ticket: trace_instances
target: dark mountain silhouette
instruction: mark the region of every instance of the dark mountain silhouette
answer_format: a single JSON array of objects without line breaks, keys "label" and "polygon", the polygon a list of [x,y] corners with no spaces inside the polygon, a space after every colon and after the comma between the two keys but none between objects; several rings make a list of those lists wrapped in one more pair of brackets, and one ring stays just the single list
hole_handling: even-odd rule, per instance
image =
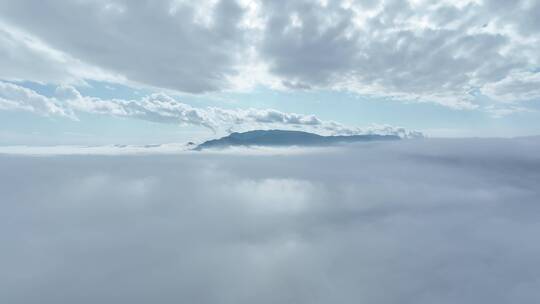
[{"label": "dark mountain silhouette", "polygon": [[240,133],[231,133],[230,135],[217,139],[207,141],[197,146],[194,150],[201,150],[209,148],[224,148],[234,146],[326,146],[344,143],[362,142],[371,141],[378,141],[399,140],[401,137],[394,135],[378,135],[374,134],[343,136],[322,136],[317,134],[300,131],[278,130],[256,130]]}]

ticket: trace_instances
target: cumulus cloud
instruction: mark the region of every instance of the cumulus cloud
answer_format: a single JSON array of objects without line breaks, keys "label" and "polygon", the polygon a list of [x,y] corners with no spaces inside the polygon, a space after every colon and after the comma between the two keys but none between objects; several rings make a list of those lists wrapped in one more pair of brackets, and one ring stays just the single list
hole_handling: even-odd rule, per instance
[{"label": "cumulus cloud", "polygon": [[46,115],[57,115],[61,116],[72,117],[72,114],[55,100],[39,94],[32,90],[13,84],[0,81],[0,110],[20,110],[29,111],[37,114]]},{"label": "cumulus cloud", "polygon": [[[495,101],[508,100],[515,102],[539,97],[530,79],[538,78],[540,34],[539,20],[540,2],[535,0],[504,1],[498,0],[428,1],[400,0],[367,1],[359,0],[313,1],[222,0],[218,1],[143,1],[103,0],[96,1],[23,0],[0,2],[0,20],[37,38],[49,47],[88,65],[120,75],[131,81],[156,87],[196,93],[262,85],[292,89],[345,89],[363,94],[410,100],[433,102],[458,109],[475,109],[482,106],[471,93],[483,92]],[[16,44],[4,43],[0,50],[11,55],[3,64],[11,67],[9,74],[33,77],[21,71],[33,70],[27,61],[19,73],[10,62],[20,62]]]},{"label": "cumulus cloud", "polygon": [[281,112],[273,109],[224,109],[215,107],[197,108],[178,101],[174,98],[164,93],[155,93],[137,100],[106,99],[84,96],[72,86],[63,85],[56,88],[54,97],[43,96],[34,91],[15,84],[0,81],[0,110],[25,110],[44,115],[59,115],[77,119],[76,113],[88,113],[138,119],[159,123],[180,124],[186,124],[205,127],[215,131],[242,131],[256,129],[287,128],[294,128],[317,132],[325,134],[344,135],[372,133],[398,135],[402,137],[416,137],[421,136],[420,132],[389,126],[373,126],[366,128],[352,128],[333,121],[324,121],[313,115]]},{"label": "cumulus cloud", "polygon": [[466,303],[538,303],[540,246],[537,242],[540,174],[539,138],[515,139],[424,140],[365,144],[301,155],[232,155],[199,153],[168,156],[99,157],[95,156],[43,157],[0,156],[0,232],[0,241],[7,245],[0,252],[0,302],[5,303],[180,303]]}]

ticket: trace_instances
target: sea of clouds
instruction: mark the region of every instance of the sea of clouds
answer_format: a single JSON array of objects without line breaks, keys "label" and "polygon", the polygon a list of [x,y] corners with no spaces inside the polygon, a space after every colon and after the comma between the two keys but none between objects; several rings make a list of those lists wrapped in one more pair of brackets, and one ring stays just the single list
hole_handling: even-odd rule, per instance
[{"label": "sea of clouds", "polygon": [[177,155],[22,155],[15,153],[0,155],[0,302],[13,304],[100,303],[410,303],[418,304],[491,303],[540,303],[540,153],[540,138],[516,139],[423,139],[381,143],[365,143],[330,149],[318,149],[305,153],[182,152]]}]

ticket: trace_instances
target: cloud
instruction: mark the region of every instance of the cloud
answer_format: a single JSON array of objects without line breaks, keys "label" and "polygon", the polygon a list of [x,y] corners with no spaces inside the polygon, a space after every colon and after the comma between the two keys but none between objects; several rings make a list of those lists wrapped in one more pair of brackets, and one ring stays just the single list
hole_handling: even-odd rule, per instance
[{"label": "cloud", "polygon": [[211,5],[214,1],[198,1],[199,4],[183,1],[62,1],[58,0],[46,1],[24,1],[16,2],[1,2],[0,7],[0,19],[37,36],[54,48],[62,51],[84,62],[122,75],[132,81],[152,86],[196,93],[221,89],[227,86],[227,76],[236,74],[238,61],[242,56],[246,30],[239,25],[244,13],[242,7],[234,1],[224,0]]},{"label": "cloud", "polygon": [[359,303],[537,303],[540,246],[537,241],[538,222],[539,138],[515,139],[420,140],[358,145],[340,149],[300,155],[231,155],[203,153],[161,156],[102,157],[98,156],[40,157],[0,156],[0,219],[0,242],[7,244],[0,253],[0,302],[5,303],[168,303]]},{"label": "cloud", "polygon": [[216,132],[231,131],[242,131],[256,129],[293,128],[327,134],[362,134],[367,133],[390,134],[398,135],[402,137],[416,137],[421,136],[420,132],[389,126],[374,126],[367,128],[352,128],[333,121],[324,121],[313,115],[287,113],[272,109],[224,109],[215,107],[197,108],[181,102],[164,93],[156,93],[143,97],[139,100],[105,99],[83,96],[74,87],[63,85],[56,88],[54,97],[48,97],[41,95],[34,91],[15,84],[0,81],[0,109],[9,110],[24,110],[33,112],[43,115],[59,115],[77,119],[76,113],[88,113],[138,119],[159,123],[176,124],[186,124],[204,127]]},{"label": "cloud", "polygon": [[[497,0],[429,1],[401,0],[367,1],[356,0],[312,1],[223,0],[219,1],[146,1],[100,0],[96,1],[23,0],[0,3],[0,19],[11,28],[35,38],[51,49],[71,58],[67,66],[76,61],[134,83],[192,93],[252,88],[261,85],[291,90],[324,89],[347,90],[362,94],[410,101],[433,102],[459,109],[479,109],[483,104],[473,97],[473,92],[485,92],[496,103],[502,99],[517,102],[525,98],[538,98],[534,85],[511,86],[510,83],[530,83],[531,78],[537,78],[540,56],[539,2],[528,0],[508,2]],[[0,50],[10,55],[2,64],[11,67],[4,74],[13,77],[44,78],[47,68],[32,68],[29,62],[39,62],[40,55],[31,49],[18,56],[19,44],[4,43]],[[21,40],[20,34],[12,34],[8,38],[0,36],[1,41]],[[11,62],[23,62],[22,69],[16,70]],[[48,65],[52,74],[63,65]]]},{"label": "cloud", "polygon": [[[489,0],[483,4],[473,1],[452,2],[406,1],[263,1],[268,20],[260,53],[271,63],[271,71],[290,81],[298,81],[314,87],[330,87],[348,89],[362,93],[412,100],[430,101],[457,108],[476,108],[470,91],[500,81],[515,71],[522,71],[540,63],[536,45],[540,38],[538,30],[531,30],[519,16],[534,19],[538,12],[527,7],[526,2],[512,3],[509,13],[499,9]],[[293,26],[292,16],[302,26]],[[520,90],[513,94],[524,94]],[[536,54],[530,51],[536,48]]]},{"label": "cloud", "polygon": [[105,81],[125,81],[122,77],[82,62],[63,52],[52,48],[41,40],[29,34],[0,22],[0,79],[7,80],[17,80],[19,81],[30,80],[43,83],[83,83],[85,79],[93,79]]},{"label": "cloud", "polygon": [[73,117],[69,110],[63,108],[56,100],[51,99],[39,94],[32,90],[13,84],[0,81],[0,110],[22,110],[48,116],[51,115],[55,115],[69,117]]},{"label": "cloud", "polygon": [[516,101],[527,101],[538,100],[540,97],[540,72],[522,72],[520,73],[512,73],[500,81],[487,85],[483,88],[482,93],[494,99],[509,103]]}]

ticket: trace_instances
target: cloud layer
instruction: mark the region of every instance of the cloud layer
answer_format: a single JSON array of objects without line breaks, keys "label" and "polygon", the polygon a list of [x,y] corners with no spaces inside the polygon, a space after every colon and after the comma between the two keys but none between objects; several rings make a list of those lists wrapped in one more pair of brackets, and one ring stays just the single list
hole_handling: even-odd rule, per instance
[{"label": "cloud layer", "polygon": [[359,145],[341,149],[298,155],[232,155],[199,153],[171,156],[141,156],[121,157],[75,156],[41,157],[0,156],[0,241],[7,245],[0,252],[0,303],[52,303],[302,303],[538,303],[540,245],[537,241],[539,205],[540,142],[537,138],[506,140],[427,140]]},{"label": "cloud layer", "polygon": [[[51,79],[88,78],[116,78],[156,87],[196,93],[259,85],[292,89],[328,88],[349,90],[364,94],[402,99],[434,102],[455,108],[472,109],[480,107],[474,96],[480,93],[499,103],[538,100],[538,80],[540,33],[540,0],[507,1],[493,0],[431,1],[417,0],[403,1],[399,0],[279,1],[254,0],[188,1],[174,0],[144,1],[104,0],[93,1],[23,0],[18,1],[3,1],[0,5],[0,19],[6,29],[0,35],[0,53],[9,55],[0,57],[1,76],[5,78],[27,78],[41,81],[47,74]],[[91,74],[88,69],[74,68],[81,65],[95,68]]]}]

